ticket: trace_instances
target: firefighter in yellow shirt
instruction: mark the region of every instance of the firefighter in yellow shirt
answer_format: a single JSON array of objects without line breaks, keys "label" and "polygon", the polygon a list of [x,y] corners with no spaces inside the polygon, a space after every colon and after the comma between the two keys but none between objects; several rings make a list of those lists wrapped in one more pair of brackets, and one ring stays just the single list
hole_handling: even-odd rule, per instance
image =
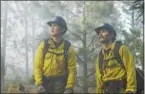
[{"label": "firefighter in yellow shirt", "polygon": [[136,91],[137,86],[136,83],[136,79],[135,66],[134,62],[133,57],[128,47],[122,44],[118,50],[118,55],[117,53],[116,55],[117,51],[115,51],[116,47],[117,47],[118,41],[114,41],[116,40],[116,33],[114,29],[111,25],[106,23],[106,24],[97,28],[95,28],[95,32],[97,33],[99,37],[99,41],[101,42],[102,46],[102,48],[97,59],[96,66],[96,79],[97,85],[96,92],[99,94],[119,94],[123,93],[128,94],[134,94]]},{"label": "firefighter in yellow shirt", "polygon": [[62,17],[58,16],[56,16],[54,20],[47,23],[48,24],[50,28],[51,36],[48,40],[42,41],[38,47],[35,55],[34,66],[34,77],[36,86],[41,90],[45,90],[45,92],[50,93],[72,93],[75,82],[76,70],[76,58],[74,49],[72,47],[69,42],[63,39],[63,35],[67,30],[67,26],[65,21]]}]

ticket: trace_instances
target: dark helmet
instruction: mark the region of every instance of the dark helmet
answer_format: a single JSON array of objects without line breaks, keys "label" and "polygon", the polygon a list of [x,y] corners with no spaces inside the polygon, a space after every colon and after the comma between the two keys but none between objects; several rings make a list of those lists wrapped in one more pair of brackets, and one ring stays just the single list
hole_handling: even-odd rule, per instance
[{"label": "dark helmet", "polygon": [[65,20],[60,16],[56,16],[53,21],[50,21],[46,23],[50,26],[51,26],[51,24],[55,23],[59,25],[63,28],[65,29],[64,34],[67,30],[67,26]]},{"label": "dark helmet", "polygon": [[109,32],[114,34],[114,37],[116,37],[116,33],[114,29],[110,24],[106,23],[104,25],[97,28],[95,28],[95,31],[98,35],[101,29],[105,29],[109,31]]}]

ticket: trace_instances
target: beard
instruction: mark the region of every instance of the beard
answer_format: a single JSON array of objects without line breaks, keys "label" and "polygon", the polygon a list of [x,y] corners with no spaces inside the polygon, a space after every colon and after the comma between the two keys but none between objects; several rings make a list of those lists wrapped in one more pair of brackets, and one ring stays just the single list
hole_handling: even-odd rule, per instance
[{"label": "beard", "polygon": [[105,44],[110,42],[110,40],[104,40],[99,42],[103,43],[101,44]]},{"label": "beard", "polygon": [[[63,35],[62,34],[62,32],[51,31],[51,36],[55,37]],[[54,32],[55,32],[55,33],[54,34]]]},{"label": "beard", "polygon": [[[103,44],[109,43],[110,42],[109,35],[107,36],[103,37],[105,36],[99,36],[99,37],[100,42]],[[100,40],[100,39],[102,39],[104,40]]]}]

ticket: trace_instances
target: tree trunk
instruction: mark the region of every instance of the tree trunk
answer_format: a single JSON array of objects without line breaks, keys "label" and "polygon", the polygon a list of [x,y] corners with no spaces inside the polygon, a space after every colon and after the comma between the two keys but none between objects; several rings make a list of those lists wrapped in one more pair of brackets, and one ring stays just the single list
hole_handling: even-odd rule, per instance
[{"label": "tree trunk", "polygon": [[88,93],[88,87],[87,74],[87,60],[88,62],[87,58],[88,58],[86,51],[86,34],[84,34],[83,37],[84,41],[83,44],[83,48],[85,48],[84,54],[83,58],[84,58],[83,68],[85,69],[83,69],[84,73],[83,71],[84,75],[83,73],[84,77],[84,85],[83,89],[84,93]]},{"label": "tree trunk", "polygon": [[[35,46],[37,46],[35,45],[35,20],[34,20],[34,17],[32,17],[32,38],[33,38],[32,43],[33,43],[33,47],[32,47],[33,62],[34,62],[34,56],[35,56]],[[33,64],[35,64],[33,63]],[[33,66],[35,66],[33,65]]]},{"label": "tree trunk", "polygon": [[28,15],[27,17],[28,13],[27,15],[28,11],[27,6],[27,1],[25,1],[25,7],[24,8],[25,12],[24,16],[25,26],[25,45],[26,59],[26,79],[28,79],[28,74],[29,76],[28,70],[29,72],[28,67],[28,37],[27,39],[28,35],[27,32],[28,34],[28,24],[27,19]]},{"label": "tree trunk", "polygon": [[5,90],[4,89],[4,83],[5,69],[5,63],[6,51],[7,37],[7,24],[8,14],[8,10],[9,6],[8,5],[8,1],[5,1],[4,5],[5,3],[4,8],[4,16],[3,25],[4,23],[3,32],[3,39],[2,44],[3,44],[2,48],[1,57],[1,91]]},{"label": "tree trunk", "polygon": [[87,43],[86,38],[86,34],[87,36],[85,29],[86,31],[85,26],[86,22],[85,9],[85,1],[83,2],[84,4],[84,8],[83,12],[84,10],[83,17],[84,17],[83,24],[83,28],[84,32],[83,37],[83,48],[85,48],[84,54],[83,58],[84,58],[83,68],[85,69],[83,69],[84,73],[83,71],[84,75],[83,73],[84,77],[84,85],[83,89],[84,93],[88,93],[88,82],[87,77],[88,79],[87,74],[87,60],[88,62],[87,58],[88,58],[86,50],[87,46],[87,45],[86,41]]},{"label": "tree trunk", "polygon": [[132,28],[134,31],[134,9],[132,9]]},{"label": "tree trunk", "polygon": [[141,60],[142,66],[143,71],[144,69],[144,62],[143,58],[144,58],[143,56]]}]

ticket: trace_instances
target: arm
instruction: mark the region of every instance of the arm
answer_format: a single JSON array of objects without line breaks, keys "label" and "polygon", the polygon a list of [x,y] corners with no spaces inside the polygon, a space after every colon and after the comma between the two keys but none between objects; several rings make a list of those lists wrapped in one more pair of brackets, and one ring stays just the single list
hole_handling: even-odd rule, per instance
[{"label": "arm", "polygon": [[37,49],[35,54],[34,63],[34,73],[35,85],[38,86],[42,84],[42,70],[43,66],[42,61],[43,57],[41,56],[43,56],[43,52],[44,42],[40,43],[40,44]]},{"label": "arm", "polygon": [[101,80],[101,76],[99,68],[99,63],[97,59],[96,66],[96,93],[98,94],[102,94],[103,90],[102,86],[103,84]]},{"label": "arm", "polygon": [[131,92],[135,93],[137,88],[136,77],[135,66],[133,57],[127,46],[125,46],[123,45],[119,51],[120,54],[122,58],[123,62],[125,66],[127,78],[126,92],[132,91]]},{"label": "arm", "polygon": [[69,49],[69,55],[68,60],[67,64],[68,62],[68,77],[67,81],[66,88],[71,88],[72,89],[73,88],[75,84],[76,70],[76,57],[74,49],[73,49],[71,45]]}]

